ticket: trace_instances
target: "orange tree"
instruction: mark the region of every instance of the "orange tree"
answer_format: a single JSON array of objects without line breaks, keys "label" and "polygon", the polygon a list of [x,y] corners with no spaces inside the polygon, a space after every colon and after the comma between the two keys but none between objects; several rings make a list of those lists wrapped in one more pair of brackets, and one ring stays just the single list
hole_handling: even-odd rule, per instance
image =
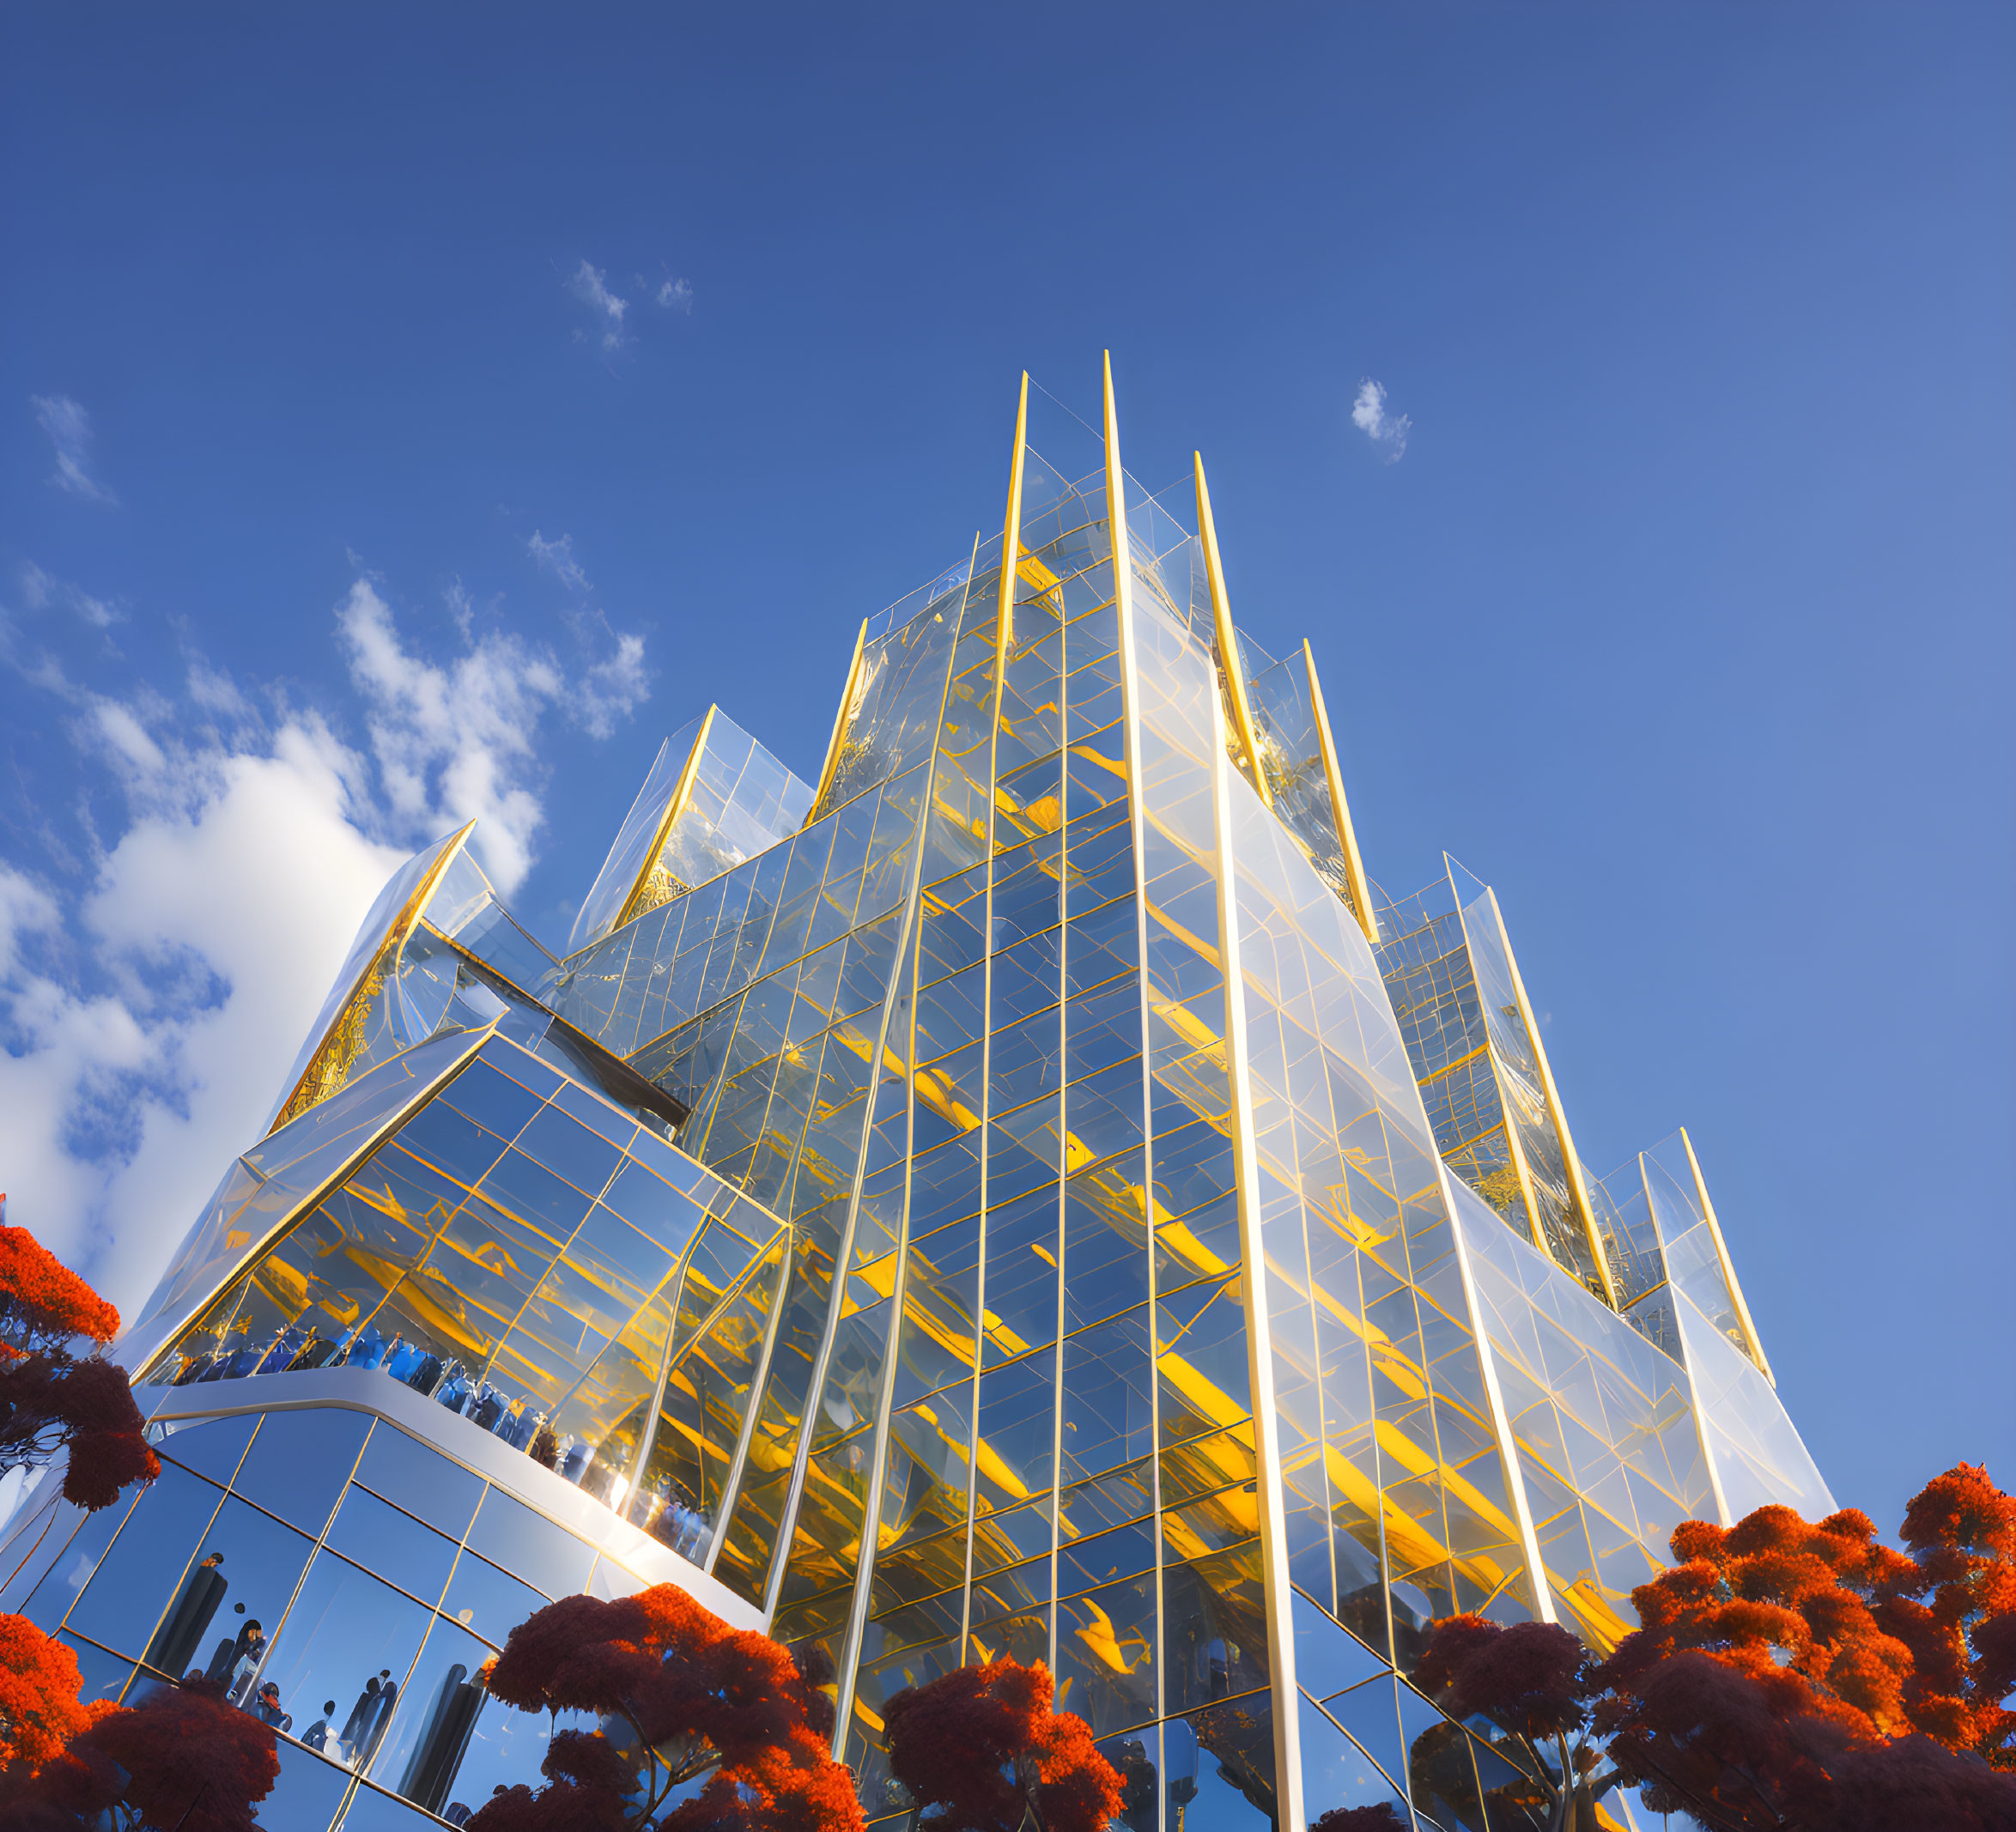
[{"label": "orange tree", "polygon": [[80,1338],[100,1346],[111,1342],[119,1329],[118,1312],[38,1243],[30,1233],[0,1222],[0,1471],[46,1463],[67,1447],[70,1453],[61,1492],[71,1503],[91,1511],[110,1505],[125,1485],[159,1476],[160,1460],[144,1441],[143,1428],[124,1370],[94,1355],[79,1358],[70,1350]]},{"label": "orange tree", "polygon": [[[1981,1832],[2016,1824],[2016,1780],[1978,1759],[1982,1740],[1997,1735],[1994,1713],[1940,1687],[1959,1679],[1978,1693],[1992,1688],[2010,1623],[1996,1575],[1998,1526],[1940,1498],[1978,1490],[1954,1471],[1935,1481],[1911,1505],[1927,1563],[1880,1544],[1866,1514],[1846,1509],[1812,1525],[1785,1507],[1759,1508],[1731,1529],[1692,1521],[1672,1536],[1676,1565],[1632,1594],[1642,1623],[1591,1676],[1594,1722],[1623,1779],[1640,1785],[1655,1811],[1685,1811],[1718,1832],[1845,1832],[1906,1824],[1919,1832]],[[1924,1645],[1946,1649],[1947,1664],[1922,1675],[1911,1642],[1892,1628],[1915,1629]]]},{"label": "orange tree", "polygon": [[1083,1718],[1054,1712],[1053,1677],[1041,1662],[1029,1667],[1006,1656],[987,1664],[962,1666],[893,1696],[883,1708],[890,1773],[910,1793],[914,1826],[930,1809],[929,1832],[1013,1832],[1031,1824],[1040,1832],[1102,1832],[1121,1810],[1125,1790],[1120,1775],[1097,1750]]},{"label": "orange tree", "polygon": [[254,1832],[257,1802],[267,1796],[280,1771],[272,1728],[228,1704],[222,1688],[199,1679],[157,1686],[134,1708],[100,1705],[82,1708],[91,1720],[61,1754],[45,1761],[32,1777],[12,1771],[0,1777],[0,1832]]},{"label": "orange tree", "polygon": [[[1980,1832],[2016,1825],[2014,1714],[2001,1703],[2016,1683],[2016,1506],[1977,1466],[1961,1465],[1933,1481],[1910,1504],[1901,1536],[1909,1552],[1880,1545],[1867,1516],[1844,1509],[1814,1526],[1784,1507],[1758,1509],[1733,1529],[1688,1522],[1673,1535],[1675,1566],[1633,1593],[1642,1626],[1600,1665],[1564,1629],[1533,1623],[1509,1629],[1469,1616],[1436,1624],[1413,1677],[1456,1718],[1486,1719],[1500,1732],[1494,1744],[1526,1775],[1491,1796],[1560,1832],[1594,1826],[1596,1802],[1619,1781],[1637,1784],[1655,1811],[1687,1811],[1717,1832],[1869,1832],[1908,1825],[1916,1832]],[[1410,1759],[1417,1786],[1433,1784],[1442,1750],[1443,1726],[1417,1739]]]},{"label": "orange tree", "polygon": [[80,1704],[81,1677],[76,1655],[69,1647],[52,1641],[23,1617],[0,1614],[0,1792],[26,1781],[112,1707]]},{"label": "orange tree", "polygon": [[[1583,1642],[1558,1625],[1532,1621],[1508,1627],[1473,1614],[1437,1622],[1424,1646],[1414,1678],[1455,1718],[1484,1717],[1503,1733],[1497,1744],[1528,1780],[1493,1794],[1509,1807],[1538,1809],[1551,1832],[1595,1832],[1595,1803],[1621,1780],[1616,1768],[1597,1775],[1600,1760],[1590,1732],[1594,1662]],[[1411,1758],[1418,1785],[1451,1743],[1460,1752],[1461,1732],[1442,1726],[1417,1739]]]},{"label": "orange tree", "polygon": [[[574,1595],[544,1607],[513,1629],[488,1674],[488,1691],[519,1708],[593,1714],[601,1720],[597,1731],[562,1730],[550,1738],[542,1789],[520,1786],[495,1796],[468,1823],[475,1832],[854,1832],[862,1823],[849,1770],[829,1757],[833,1706],[782,1646],[760,1635],[731,1629],[676,1586],[664,1584],[615,1602]],[[672,1805],[675,1794],[697,1782],[691,1797]]]},{"label": "orange tree", "polygon": [[2016,1714],[2002,1703],[2016,1689],[2016,1499],[1998,1489],[1982,1466],[1962,1464],[1934,1479],[1910,1502],[1899,1536],[1910,1556],[1909,1570],[1893,1567],[1879,1589],[1873,1613],[1880,1628],[1910,1651],[1914,1668],[1903,1689],[1903,1709],[1914,1728],[1954,1750],[1973,1752],[1998,1769],[2016,1771]]}]

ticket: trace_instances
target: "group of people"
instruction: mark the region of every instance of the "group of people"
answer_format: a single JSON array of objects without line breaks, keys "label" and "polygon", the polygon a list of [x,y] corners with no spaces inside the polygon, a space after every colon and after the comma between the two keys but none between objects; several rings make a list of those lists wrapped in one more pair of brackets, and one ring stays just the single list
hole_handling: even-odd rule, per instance
[{"label": "group of people", "polygon": [[579,1486],[595,1466],[595,1446],[574,1435],[556,1436],[547,1415],[527,1398],[515,1399],[460,1363],[397,1333],[388,1341],[374,1323],[334,1339],[320,1336],[312,1321],[278,1326],[270,1336],[222,1338],[208,1350],[193,1344],[171,1382],[177,1386],[276,1373],[343,1368],[378,1370],[462,1416]]},{"label": "group of people", "polygon": [[334,1699],[324,1702],[321,1717],[307,1730],[301,1740],[312,1749],[345,1767],[361,1768],[367,1766],[383,1738],[399,1692],[387,1669],[367,1679],[339,1732],[332,1723],[337,1707]]},{"label": "group of people", "polygon": [[[217,1639],[207,1663],[199,1668],[194,1663],[204,1635],[222,1605],[229,1583],[222,1573],[223,1552],[212,1550],[191,1571],[144,1654],[145,1664],[163,1674],[201,1678],[222,1689],[230,1702],[284,1733],[292,1734],[294,1718],[284,1708],[276,1682],[258,1678],[267,1649],[263,1623],[249,1616],[233,1632]],[[366,1767],[386,1733],[399,1691],[387,1669],[368,1678],[340,1730],[335,1725],[336,1701],[325,1702],[321,1716],[300,1739],[330,1759],[355,1769]],[[235,1613],[245,1614],[243,1603],[234,1605]]]},{"label": "group of people", "polygon": [[672,1550],[689,1560],[697,1560],[707,1548],[713,1532],[713,1523],[703,1514],[671,1497],[670,1483],[661,1478],[653,1491],[638,1498],[647,1511],[641,1514],[634,1506],[631,1518]]}]

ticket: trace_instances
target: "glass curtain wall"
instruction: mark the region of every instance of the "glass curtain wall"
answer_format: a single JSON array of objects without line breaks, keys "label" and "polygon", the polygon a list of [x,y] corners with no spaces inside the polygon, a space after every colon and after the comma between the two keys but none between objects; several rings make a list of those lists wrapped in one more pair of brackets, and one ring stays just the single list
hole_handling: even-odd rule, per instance
[{"label": "glass curtain wall", "polygon": [[[1308,649],[1275,663],[1231,626],[1212,530],[1121,473],[1109,394],[1105,438],[1039,403],[1015,450],[1005,532],[865,623],[817,792],[713,713],[667,746],[620,834],[582,947],[557,961],[509,918],[457,834],[410,862],[376,906],[295,1070],[276,1129],[231,1166],[126,1346],[178,1398],[252,1374],[373,1370],[437,1402],[576,1485],[548,1503],[620,1515],[720,1582],[699,1587],[826,1666],[870,1817],[904,1817],[881,1746],[891,1696],[966,1661],[1041,1659],[1128,1780],[1130,1832],[1250,1832],[1380,1802],[1443,1829],[1515,1823],[1511,1759],[1411,1685],[1428,1625],[1457,1611],[1559,1620],[1606,1649],[1679,1520],[1784,1500],[1817,1514],[1832,1505],[1780,1402],[1685,1134],[1598,1182],[1579,1164],[1492,893],[1452,864],[1426,893],[1378,906],[1375,949],[1352,901],[1363,885]],[[347,1765],[435,1812],[449,1772],[431,1727],[478,1717],[477,1647],[429,1580],[386,1607],[386,1633],[465,1652],[425,1674],[427,1717]],[[68,1517],[25,1580],[67,1609],[106,1544]],[[68,1617],[93,1660],[153,1665],[165,1590],[124,1626]],[[316,1610],[336,1611],[376,1556],[329,1529]],[[327,1689],[313,1661],[282,1674],[289,1698]],[[655,860],[664,897],[630,895]]]},{"label": "glass curtain wall", "polygon": [[647,1580],[603,1550],[410,1435],[355,1410],[311,1407],[179,1422],[150,1429],[164,1467],[156,1483],[94,1516],[53,1498],[29,1513],[7,1543],[0,1610],[23,1614],[76,1655],[88,1697],[136,1703],[162,1681],[200,1671],[247,1710],[258,1706],[279,1734],[280,1780],[256,1811],[259,1825],[316,1832],[331,1824],[410,1832],[464,1820],[499,1787],[537,1786],[551,1732],[584,1720],[512,1709],[487,1694],[483,1671],[518,1623],[550,1600],[583,1592],[607,1598],[635,1593]]},{"label": "glass curtain wall", "polygon": [[[376,1371],[468,1419],[696,1561],[705,1555],[720,1514],[722,1485],[749,1417],[762,1345],[789,1243],[780,1218],[505,1036],[453,1033],[410,1052],[401,1062],[450,1051],[422,1101],[378,1143],[366,1127],[337,1131],[333,1143],[358,1162],[348,1169],[320,1151],[322,1189],[281,1171],[258,1192],[289,1191],[292,1208],[270,1216],[276,1234],[141,1372],[142,1385],[191,1387],[253,1376],[348,1368]],[[307,1129],[343,1103],[375,1090],[364,1082],[295,1124]],[[244,1162],[280,1157],[281,1133]]]},{"label": "glass curtain wall", "polygon": [[1597,1261],[1594,1222],[1564,1126],[1553,1109],[1548,1070],[1525,1007],[1503,922],[1491,891],[1448,860],[1444,877],[1418,893],[1381,907],[1379,958],[1443,1159],[1486,1203],[1600,1296],[1609,1297],[1617,1271]]},{"label": "glass curtain wall", "polygon": [[[846,1716],[841,1739],[871,1812],[898,1811],[881,1755],[882,1708],[898,1689],[1004,1652],[1051,1665],[1060,1696],[1129,1770],[1152,1769],[1171,1824],[1260,1824],[1286,1808],[1276,1764],[1286,1641],[1307,1640],[1314,1687],[1293,1708],[1310,1811],[1407,1794],[1408,1738],[1446,1720],[1401,1680],[1429,1617],[1476,1607],[1515,1620],[1534,1610],[1515,1503],[1495,1432],[1431,1139],[1372,959],[1351,911],[1228,763],[1217,677],[1193,607],[1193,543],[1180,531],[1134,543],[1127,625],[1114,584],[1101,472],[1076,485],[1029,451],[1009,628],[999,626],[999,567],[979,555],[948,669],[911,933],[902,940],[841,1295],[819,1376],[772,1632],[832,1660]],[[1253,1290],[1242,1245],[1238,1129],[1220,889],[1236,872],[1239,996],[1254,1070],[1248,1120],[1269,1265]],[[1275,1525],[1302,1595],[1268,1597],[1249,1348],[1258,1306],[1275,1332],[1267,1368],[1287,1507]]]}]

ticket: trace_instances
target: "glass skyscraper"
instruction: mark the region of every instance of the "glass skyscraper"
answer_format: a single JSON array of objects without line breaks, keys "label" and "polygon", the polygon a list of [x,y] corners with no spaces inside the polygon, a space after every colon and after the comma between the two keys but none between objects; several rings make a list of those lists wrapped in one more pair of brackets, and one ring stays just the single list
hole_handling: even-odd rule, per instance
[{"label": "glass skyscraper", "polygon": [[1408,1683],[1426,1625],[1455,1611],[1556,1620],[1606,1649],[1680,1520],[1833,1504],[1778,1401],[1693,1150],[1683,1132],[1600,1179],[1580,1161],[1495,896],[1460,867],[1395,900],[1364,872],[1310,650],[1272,658],[1233,623],[1202,470],[1158,496],[1123,470],[1109,378],[1103,428],[1032,430],[1024,381],[1001,533],[860,628],[819,782],[804,782],[714,707],[665,743],[556,956],[507,913],[458,832],[409,863],[375,906],[258,1141],[234,1162],[122,1345],[165,1460],[159,1483],[95,1518],[33,1496],[10,1538],[0,1603],[64,1634],[103,1696],[200,1667],[282,1725],[283,1779],[262,1821],[355,1832],[461,1821],[499,1785],[535,1780],[550,1725],[484,1696],[483,1662],[546,1598],[677,1582],[726,1619],[824,1653],[837,1676],[839,1740],[871,1819],[906,1810],[881,1754],[884,1702],[901,1688],[1000,1653],[1044,1661],[1128,1781],[1131,1832],[1303,1827],[1330,1808],[1383,1800],[1421,1827],[1516,1826],[1507,1757]]}]

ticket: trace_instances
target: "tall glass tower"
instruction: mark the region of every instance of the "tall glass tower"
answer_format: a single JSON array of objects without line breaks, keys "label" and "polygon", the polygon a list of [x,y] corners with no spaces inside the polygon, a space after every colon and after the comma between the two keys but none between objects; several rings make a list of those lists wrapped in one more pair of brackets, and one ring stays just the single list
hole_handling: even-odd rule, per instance
[{"label": "tall glass tower", "polygon": [[1,1600],[67,1637],[107,1696],[200,1665],[287,1718],[279,1823],[367,1831],[465,1817],[498,1784],[535,1778],[548,1726],[484,1696],[489,1652],[543,1598],[664,1581],[832,1663],[840,1731],[871,1819],[905,1811],[882,1756],[883,1705],[899,1689],[1002,1653],[1044,1662],[1128,1780],[1131,1832],[1304,1827],[1329,1808],[1384,1801],[1421,1827],[1520,1826],[1507,1758],[1408,1683],[1426,1624],[1456,1611],[1558,1621],[1606,1649],[1680,1520],[1833,1504],[1778,1401],[1692,1148],[1683,1132],[1600,1180],[1581,1162],[1494,895],[1460,867],[1396,901],[1363,871],[1311,652],[1272,658],[1234,625],[1201,462],[1176,490],[1151,494],[1123,470],[1109,372],[1102,435],[1068,421],[1034,431],[1024,379],[1001,532],[859,629],[819,782],[803,782],[714,707],[666,742],[556,958],[512,921],[456,833],[410,863],[374,907],[259,1141],[234,1162],[124,1343],[166,1467],[125,1520],[30,1503],[10,1545]]}]

